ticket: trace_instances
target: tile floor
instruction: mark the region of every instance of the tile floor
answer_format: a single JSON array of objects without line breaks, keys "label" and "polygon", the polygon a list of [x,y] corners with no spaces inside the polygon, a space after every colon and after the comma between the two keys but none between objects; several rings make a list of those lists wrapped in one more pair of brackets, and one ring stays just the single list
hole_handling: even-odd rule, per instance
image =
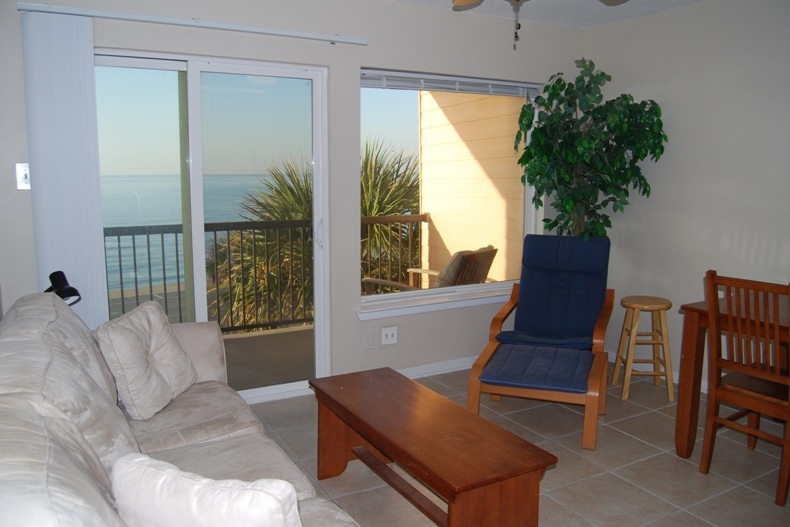
[{"label": "tile floor", "polygon": [[[641,377],[632,381],[628,402],[620,400],[620,386],[609,388],[606,415],[600,417],[596,451],[581,449],[582,407],[508,398],[493,403],[484,396],[481,415],[557,456],[560,463],[548,469],[541,483],[540,522],[541,527],[612,526],[694,527],[699,526],[790,526],[790,505],[781,508],[773,503],[780,453],[779,447],[762,442],[754,452],[745,447],[745,435],[723,430],[716,444],[711,473],[702,476],[698,471],[702,429],[698,430],[698,441],[691,458],[685,461],[674,454],[674,404],[668,402],[665,388],[652,385],[652,379]],[[286,449],[298,465],[313,479],[319,495],[335,501],[363,527],[419,527],[433,525],[406,501],[359,461],[352,461],[341,476],[318,482],[315,478],[317,412],[314,397],[306,396],[252,405],[272,437]],[[465,407],[468,370],[416,379],[424,385]],[[780,426],[770,421],[765,427]]]}]

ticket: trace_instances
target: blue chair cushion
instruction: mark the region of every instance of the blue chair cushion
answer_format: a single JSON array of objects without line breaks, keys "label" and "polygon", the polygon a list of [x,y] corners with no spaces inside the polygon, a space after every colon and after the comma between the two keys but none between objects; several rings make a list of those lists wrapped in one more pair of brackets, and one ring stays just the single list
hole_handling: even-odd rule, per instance
[{"label": "blue chair cushion", "polygon": [[537,346],[513,344],[501,344],[478,378],[484,383],[495,385],[577,393],[586,393],[588,389],[588,379],[594,356],[592,352],[575,349],[558,348],[546,346]]},{"label": "blue chair cushion", "polygon": [[511,344],[517,344],[537,346],[547,346],[551,347],[584,350],[588,351],[592,349],[592,336],[571,336],[555,337],[534,335],[527,332],[517,331],[502,331],[495,337],[500,343]]},{"label": "blue chair cushion", "polygon": [[[606,296],[606,289],[610,243],[609,238],[591,238],[587,240],[581,237],[545,235],[526,235],[524,242],[519,300],[514,317],[514,331],[540,338],[560,339],[566,336],[587,335],[591,337]],[[536,344],[536,341],[527,341],[523,344]]]}]

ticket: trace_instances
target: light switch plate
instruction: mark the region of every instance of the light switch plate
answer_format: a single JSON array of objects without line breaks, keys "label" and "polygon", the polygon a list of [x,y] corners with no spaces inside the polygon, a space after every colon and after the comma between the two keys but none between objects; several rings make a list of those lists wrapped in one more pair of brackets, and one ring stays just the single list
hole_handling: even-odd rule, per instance
[{"label": "light switch plate", "polygon": [[17,189],[22,190],[29,190],[31,187],[30,182],[29,163],[16,163],[16,173]]}]

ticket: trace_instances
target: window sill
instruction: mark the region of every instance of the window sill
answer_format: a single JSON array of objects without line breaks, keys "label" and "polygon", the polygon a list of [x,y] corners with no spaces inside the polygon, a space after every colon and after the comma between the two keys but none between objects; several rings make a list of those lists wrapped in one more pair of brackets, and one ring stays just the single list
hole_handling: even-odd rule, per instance
[{"label": "window sill", "polygon": [[484,284],[419,291],[385,294],[362,297],[357,315],[361,321],[365,321],[469,307],[494,304],[504,304],[510,295],[514,281],[505,281]]}]

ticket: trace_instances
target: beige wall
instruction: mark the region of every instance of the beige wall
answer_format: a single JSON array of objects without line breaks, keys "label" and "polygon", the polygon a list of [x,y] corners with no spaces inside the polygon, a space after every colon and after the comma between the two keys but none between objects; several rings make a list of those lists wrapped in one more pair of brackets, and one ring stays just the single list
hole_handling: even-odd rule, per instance
[{"label": "beige wall", "polygon": [[[614,77],[607,94],[631,93],[638,98],[652,98],[660,103],[669,140],[664,157],[655,165],[647,163],[645,173],[653,188],[650,200],[634,196],[625,213],[613,216],[610,282],[620,296],[639,293],[659,295],[671,299],[675,306],[668,316],[676,372],[679,362],[682,319],[676,308],[684,303],[703,300],[703,278],[707,269],[717,269],[719,273],[785,283],[790,282],[790,209],[785,202],[790,193],[790,171],[785,157],[790,136],[790,99],[787,95],[790,78],[790,3],[785,0],[763,0],[745,3],[738,0],[708,0],[661,14],[585,33],[584,52]],[[614,350],[624,311],[618,304],[608,330],[607,349]]]},{"label": "beige wall", "polygon": [[16,190],[15,163],[27,161],[27,151],[21,32],[20,18],[16,10],[16,1],[0,0],[0,99],[0,290],[3,298],[1,303],[6,310],[20,296],[35,291],[37,287],[30,191]]},{"label": "beige wall", "polygon": [[517,129],[517,120],[524,98],[440,92],[420,92],[421,210],[432,214],[427,236],[428,250],[423,252],[423,267],[440,270],[454,252],[492,245],[498,249],[488,277],[493,280],[518,279],[524,232],[524,188],[520,181],[521,170],[517,163],[518,155],[512,146]]},{"label": "beige wall", "polygon": [[[785,232],[790,216],[785,202],[790,190],[785,153],[790,130],[790,101],[784,92],[790,83],[790,4],[785,0],[709,0],[646,18],[584,32],[525,23],[517,51],[512,51],[512,20],[399,4],[384,0],[306,0],[234,1],[197,3],[187,0],[60,1],[52,3],[364,37],[370,41],[366,47],[116,21],[95,21],[96,45],[323,65],[328,67],[329,145],[329,227],[332,370],[338,372],[385,365],[402,368],[472,357],[480,350],[493,307],[479,307],[362,323],[357,318],[359,281],[358,270],[358,230],[346,228],[358,222],[359,106],[359,67],[364,66],[540,82],[556,71],[573,71],[573,60],[584,54],[614,76],[611,92],[629,91],[639,98],[652,97],[663,106],[670,143],[660,164],[645,167],[654,192],[649,201],[634,195],[630,209],[614,218],[611,282],[620,295],[640,292],[666,295],[676,304],[701,299],[703,271],[713,266],[722,272],[788,282],[790,238]],[[12,0],[0,0],[0,169],[0,276],[4,307],[37,287],[29,194],[13,190],[12,164],[26,157],[19,15]],[[362,332],[393,323],[399,326],[399,344],[372,352],[362,352]],[[680,319],[673,309],[670,325],[675,358],[679,356]],[[615,310],[606,347],[613,350],[623,312]]]}]

